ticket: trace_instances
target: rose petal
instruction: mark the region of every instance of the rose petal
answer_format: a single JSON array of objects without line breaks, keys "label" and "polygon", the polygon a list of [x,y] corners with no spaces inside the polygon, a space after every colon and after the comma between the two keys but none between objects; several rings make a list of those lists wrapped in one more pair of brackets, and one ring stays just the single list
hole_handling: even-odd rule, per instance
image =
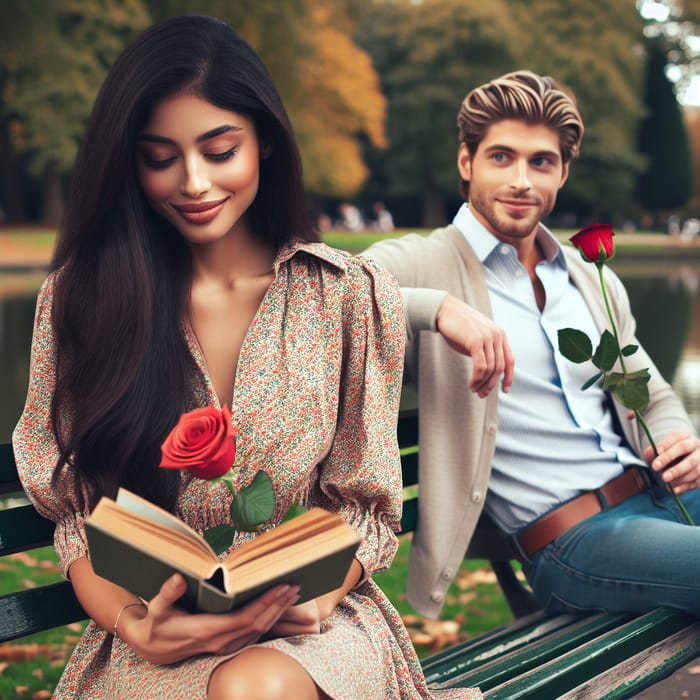
[{"label": "rose petal", "polygon": [[220,412],[215,406],[209,406],[184,413],[162,445],[161,467],[186,469],[198,478],[209,479],[216,478],[226,473],[235,462],[235,436],[237,432],[233,429],[230,411],[226,405]]}]

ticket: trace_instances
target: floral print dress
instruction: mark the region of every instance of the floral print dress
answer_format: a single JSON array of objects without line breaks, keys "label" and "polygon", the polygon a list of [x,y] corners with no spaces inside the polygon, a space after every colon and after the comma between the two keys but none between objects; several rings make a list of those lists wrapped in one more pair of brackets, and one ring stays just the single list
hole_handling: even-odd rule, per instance
[{"label": "floral print dress", "polygon": [[[249,482],[260,467],[271,475],[279,502],[273,521],[294,502],[340,512],[363,539],[356,556],[367,575],[322,623],[320,634],[271,639],[259,645],[279,650],[299,662],[330,697],[347,700],[378,700],[424,698],[479,698],[477,689],[429,691],[402,619],[370,576],[389,567],[396,551],[401,505],[400,464],[395,432],[403,362],[404,330],[400,295],[391,277],[373,263],[318,244],[291,243],[275,260],[275,276],[249,329],[240,354],[231,409],[234,426],[239,429],[238,446],[247,459],[238,476],[237,489]],[[39,512],[56,522],[55,547],[65,574],[74,560],[88,553],[81,516],[71,513],[64,500],[71,497],[69,486],[53,490],[50,481],[58,453],[50,427],[50,403],[54,387],[55,347],[51,322],[53,277],[49,277],[40,290],[37,304],[27,405],[12,437],[17,464],[25,488]],[[227,656],[200,655],[172,665],[155,665],[141,658],[126,644],[91,621],[76,648],[54,693],[57,700],[80,698],[205,698],[211,673]],[[183,477],[178,516],[200,532],[228,518],[229,489]],[[191,387],[198,405],[217,404],[217,398],[195,338],[185,330],[190,349],[200,370]],[[241,535],[234,548],[251,535]]]}]

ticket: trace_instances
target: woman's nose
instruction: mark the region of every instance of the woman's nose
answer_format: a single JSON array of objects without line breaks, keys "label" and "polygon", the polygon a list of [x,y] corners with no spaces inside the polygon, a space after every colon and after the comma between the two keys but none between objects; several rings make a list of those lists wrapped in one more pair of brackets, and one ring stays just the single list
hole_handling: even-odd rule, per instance
[{"label": "woman's nose", "polygon": [[181,189],[182,193],[192,198],[199,198],[211,187],[207,176],[206,167],[197,157],[194,156],[186,159]]}]

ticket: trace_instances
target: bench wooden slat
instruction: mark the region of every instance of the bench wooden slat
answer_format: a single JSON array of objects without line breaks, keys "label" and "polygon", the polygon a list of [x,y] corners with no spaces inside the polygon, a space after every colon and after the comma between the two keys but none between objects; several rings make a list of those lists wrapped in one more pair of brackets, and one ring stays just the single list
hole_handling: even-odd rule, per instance
[{"label": "bench wooden slat", "polygon": [[[510,677],[498,686],[486,688],[484,697],[495,700],[506,698],[513,700],[540,700],[544,698],[560,698],[583,686],[593,678],[598,678],[597,685],[604,695],[589,695],[597,698],[612,692],[615,697],[630,697],[651,684],[671,674],[700,653],[698,634],[700,623],[688,615],[667,609],[659,608],[646,614],[638,616],[568,651],[554,656],[551,660],[523,673],[511,673]],[[656,665],[643,671],[640,667],[621,684],[615,670],[630,657],[655,649],[665,648],[668,639],[678,634],[688,645],[683,654],[674,653],[673,658],[657,659]],[[443,687],[459,687],[465,683],[466,677],[455,677]],[[468,680],[475,679],[472,673]]]},{"label": "bench wooden slat", "polygon": [[0,443],[0,494],[22,491],[18,476],[11,443]]},{"label": "bench wooden slat", "polygon": [[617,628],[635,616],[627,614],[597,614],[586,616],[561,615],[548,618],[541,613],[533,616],[533,622],[515,631],[511,628],[504,629],[500,635],[488,640],[478,640],[477,644],[467,642],[443,657],[433,658],[423,667],[430,682],[439,682],[446,687],[458,686],[468,678],[470,682],[484,689],[492,688],[505,680],[537,668],[554,659]]},{"label": "bench wooden slat", "polygon": [[54,523],[44,518],[29,504],[0,510],[0,556],[53,544]]},{"label": "bench wooden slat", "polygon": [[[397,428],[397,436],[399,448],[404,448],[418,445],[418,413],[417,409],[409,409],[401,412]],[[416,483],[414,481],[410,483]]]},{"label": "bench wooden slat", "polygon": [[640,692],[669,676],[695,658],[700,654],[700,622],[696,621],[692,625],[679,631],[636,654],[623,660],[617,665],[583,683],[561,697],[570,700],[588,700],[592,698],[607,700],[630,697],[630,692],[636,695]]},{"label": "bench wooden slat", "polygon": [[75,596],[72,586],[67,580],[0,596],[0,640],[8,641],[31,634],[85,619],[86,615]]}]

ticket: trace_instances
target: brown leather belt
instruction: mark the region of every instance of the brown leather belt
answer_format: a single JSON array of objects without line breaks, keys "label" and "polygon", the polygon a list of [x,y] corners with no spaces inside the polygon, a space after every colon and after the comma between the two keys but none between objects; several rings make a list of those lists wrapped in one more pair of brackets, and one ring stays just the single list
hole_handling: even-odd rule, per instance
[{"label": "brown leather belt", "polygon": [[531,525],[512,537],[518,542],[514,547],[516,557],[521,558],[518,546],[528,558],[550,543],[561,534],[581,521],[648,489],[648,483],[639,467],[633,467],[596,490],[587,492],[548,512]]}]

